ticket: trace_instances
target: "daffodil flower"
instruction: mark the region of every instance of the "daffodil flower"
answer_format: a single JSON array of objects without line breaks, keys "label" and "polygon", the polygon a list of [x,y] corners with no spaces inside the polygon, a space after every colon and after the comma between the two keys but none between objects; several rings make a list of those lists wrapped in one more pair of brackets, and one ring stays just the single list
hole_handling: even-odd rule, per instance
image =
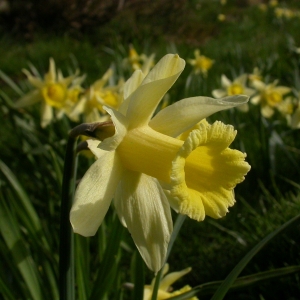
[{"label": "daffodil flower", "polygon": [[[191,286],[187,285],[182,288],[178,290],[172,291],[172,284],[188,273],[192,270],[190,267],[180,271],[174,272],[167,274],[169,270],[169,266],[170,265],[166,264],[163,269],[163,277],[161,281],[160,282],[157,296],[157,300],[161,300],[176,296],[182,294],[191,290]],[[151,285],[146,285],[144,288],[144,293],[143,300],[150,300],[152,296],[154,286],[155,282],[155,277],[152,281]],[[189,298],[189,300],[196,300],[199,298],[195,297],[191,297],[193,298]]]},{"label": "daffodil flower", "polygon": [[75,121],[78,121],[81,114],[83,114],[85,122],[89,123],[99,121],[106,121],[109,117],[103,107],[104,105],[117,109],[122,101],[122,98],[119,92],[122,87],[123,83],[121,80],[118,85],[108,85],[108,83],[113,74],[113,69],[109,68],[102,77],[102,78],[93,83],[90,87],[81,97],[78,103],[70,114],[70,118]]},{"label": "daffodil flower", "polygon": [[132,70],[136,71],[140,69],[146,75],[147,75],[152,67],[153,67],[154,63],[155,54],[150,54],[152,55],[148,56],[144,54],[139,54],[133,46],[134,45],[130,45],[129,48],[129,53],[128,58],[125,58],[123,62],[125,66],[130,66]]},{"label": "daffodil flower", "polygon": [[[27,76],[28,80],[36,89],[28,93],[18,100],[15,104],[16,107],[19,108],[31,105],[37,102],[42,102],[41,113],[41,127],[45,127],[52,121],[53,117],[53,108],[58,109],[62,109],[71,95],[69,89],[69,87],[72,83],[77,78],[77,73],[71,76],[64,78],[60,70],[57,73],[54,60],[50,57],[49,71],[45,75],[43,81],[41,78],[34,76],[27,70],[22,70]],[[84,77],[80,78],[81,83],[84,79]]]},{"label": "daffodil flower", "polygon": [[195,59],[189,59],[188,62],[190,64],[194,67],[194,71],[196,75],[197,74],[201,73],[205,76],[207,76],[207,73],[208,71],[212,66],[214,62],[215,61],[203,55],[200,55],[200,50],[198,49],[197,48],[194,52]]},{"label": "daffodil flower", "polygon": [[277,86],[279,80],[275,80],[272,84],[267,84],[261,81],[255,80],[252,83],[253,86],[258,92],[259,93],[251,98],[251,103],[256,104],[254,105],[260,104],[261,106],[261,111],[262,115],[266,118],[271,118],[274,113],[274,109],[279,107],[283,100],[284,95],[290,92],[291,90],[290,88],[283,86]]},{"label": "daffodil flower", "polygon": [[161,59],[145,78],[141,71],[137,70],[124,86],[124,100],[118,111],[112,108],[107,108],[115,127],[115,134],[101,141],[88,141],[89,147],[98,159],[85,174],[77,187],[74,202],[70,215],[71,223],[75,232],[85,236],[93,236],[102,222],[113,198],[115,207],[122,224],[127,227],[142,257],[150,269],[157,273],[165,261],[169,240],[173,228],[170,207],[174,208],[177,212],[199,221],[204,219],[206,215],[216,218],[223,217],[235,202],[233,188],[242,181],[251,167],[244,161],[246,154],[228,148],[236,134],[232,126],[217,122],[211,125],[201,120],[216,112],[247,103],[248,96],[235,96],[217,100],[205,97],[194,97],[185,99],[165,108],[153,117],[158,104],[183,71],[186,62],[177,55],[169,54]]},{"label": "daffodil flower", "polygon": [[[255,90],[247,87],[246,84],[247,78],[247,74],[242,74],[236,78],[232,81],[229,79],[224,75],[221,76],[221,82],[222,88],[220,89],[213,90],[212,93],[213,97],[217,98],[221,98],[226,96],[239,95],[241,94],[249,96],[253,95],[255,92]],[[238,109],[246,113],[249,109],[247,102],[243,105],[238,107]]]}]

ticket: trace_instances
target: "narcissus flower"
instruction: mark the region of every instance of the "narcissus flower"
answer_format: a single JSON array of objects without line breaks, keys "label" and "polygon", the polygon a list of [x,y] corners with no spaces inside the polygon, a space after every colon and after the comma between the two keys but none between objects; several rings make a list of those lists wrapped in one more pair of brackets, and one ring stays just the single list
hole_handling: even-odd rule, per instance
[{"label": "narcissus flower", "polygon": [[90,87],[81,97],[78,103],[73,110],[69,115],[72,120],[77,121],[80,115],[83,114],[85,122],[89,123],[99,121],[105,121],[108,119],[108,115],[104,109],[103,106],[111,107],[117,109],[122,101],[122,98],[119,91],[120,91],[124,83],[121,81],[116,85],[112,85],[108,84],[110,79],[113,75],[113,71],[110,67],[102,77],[102,78],[93,83]]},{"label": "narcissus flower", "polygon": [[[172,284],[191,271],[191,268],[187,268],[183,270],[167,274],[169,270],[169,266],[170,265],[166,264],[163,269],[163,277],[161,281],[160,280],[159,288],[157,296],[157,300],[161,300],[176,296],[182,294],[191,290],[191,286],[187,285],[182,288],[178,290],[173,291],[171,285],[172,287]],[[152,295],[155,282],[155,277],[150,285],[146,285],[144,288],[144,295],[143,300],[151,300]],[[193,297],[188,299],[189,300],[196,300],[199,298],[195,297]]]},{"label": "narcissus flower", "polygon": [[148,56],[145,54],[138,54],[138,53],[135,48],[131,45],[130,44],[128,58],[125,58],[123,62],[124,62],[125,66],[129,65],[133,71],[141,69],[144,74],[147,75],[152,67],[153,67],[154,63],[155,54],[150,54],[152,55]]},{"label": "narcissus flower", "polygon": [[[230,80],[224,75],[221,76],[221,83],[222,87],[221,89],[217,89],[212,91],[212,95],[216,98],[221,98],[226,96],[237,95],[243,94],[244,95],[250,96],[254,94],[255,90],[247,87],[246,85],[247,79],[247,74],[242,74],[236,78],[232,81]],[[248,105],[247,103],[243,105],[238,107],[239,110],[246,112],[249,110]]]},{"label": "narcissus flower", "polygon": [[212,66],[214,62],[215,61],[203,55],[200,55],[200,50],[198,49],[197,48],[194,52],[195,59],[189,59],[188,62],[190,64],[194,67],[194,71],[196,75],[197,74],[201,73],[205,76],[206,76],[208,71]]},{"label": "narcissus flower", "polygon": [[161,268],[165,260],[168,245],[173,226],[170,209],[171,206],[178,212],[199,221],[204,219],[206,214],[216,219],[224,216],[235,202],[233,188],[242,181],[251,167],[244,161],[246,154],[228,148],[236,134],[232,126],[217,122],[211,125],[202,119],[216,112],[247,103],[248,96],[233,96],[218,100],[206,97],[194,97],[185,99],[165,108],[153,117],[158,104],[183,71],[186,62],[177,55],[170,54],[163,57],[145,78],[141,71],[137,70],[124,86],[124,100],[118,110],[107,108],[115,127],[115,134],[101,141],[89,140],[88,146],[98,159],[89,169],[80,182],[75,193],[75,199],[70,215],[71,223],[75,232],[85,236],[93,236],[101,224],[113,198],[115,207],[122,224],[127,227],[141,255],[149,268],[156,272]]},{"label": "narcissus flower", "polygon": [[[60,110],[60,109],[64,108],[69,99],[72,103],[73,92],[78,89],[80,85],[84,79],[84,76],[80,77],[77,77],[77,73],[71,76],[64,78],[61,72],[56,70],[54,59],[50,58],[49,71],[44,75],[44,80],[38,77],[34,76],[27,70],[22,70],[26,74],[29,81],[36,89],[32,91],[25,95],[16,102],[15,105],[18,108],[28,106],[37,102],[42,102],[41,113],[41,126],[46,127],[50,123],[53,118],[53,108]],[[72,86],[72,82],[76,79],[78,84]]]},{"label": "narcissus flower", "polygon": [[251,98],[251,103],[256,104],[254,105],[260,104],[261,106],[261,111],[262,115],[266,118],[271,118],[274,113],[274,109],[279,107],[283,100],[284,95],[285,95],[291,91],[291,89],[287,87],[283,86],[277,86],[278,82],[278,80],[277,80],[270,84],[267,84],[261,81],[255,80],[252,83],[253,86],[258,92],[259,93]]}]

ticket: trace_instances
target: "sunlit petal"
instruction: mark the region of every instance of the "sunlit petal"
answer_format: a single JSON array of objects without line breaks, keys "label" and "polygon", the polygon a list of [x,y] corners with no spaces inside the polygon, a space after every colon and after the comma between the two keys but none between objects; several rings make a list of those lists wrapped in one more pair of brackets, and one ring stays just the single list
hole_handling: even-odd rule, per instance
[{"label": "sunlit petal", "polygon": [[134,172],[126,171],[123,175],[115,196],[118,203],[116,207],[124,217],[128,229],[141,255],[149,268],[155,272],[159,271],[165,261],[168,244],[172,230],[172,221],[170,207],[162,189],[157,180],[147,175]]},{"label": "sunlit petal", "polygon": [[229,97],[221,99],[215,99],[207,97],[195,97],[184,99],[173,104],[160,111],[149,123],[150,127],[159,132],[169,136],[176,137],[185,131],[189,129],[199,122],[203,119],[219,111],[246,104],[249,98],[246,96],[240,95]]},{"label": "sunlit petal", "polygon": [[84,236],[91,236],[95,234],[103,219],[109,207],[118,183],[122,174],[122,166],[115,152],[103,152],[103,155],[99,157],[97,161],[89,168],[80,182],[76,190],[74,201],[70,214],[70,219],[74,232],[78,233]]},{"label": "sunlit petal", "polygon": [[134,128],[148,124],[148,123],[161,99],[174,83],[177,79],[184,68],[185,64],[184,60],[177,55],[170,54],[163,57],[155,67],[149,73],[135,92],[130,97],[130,103],[126,115],[129,121],[129,128]]}]

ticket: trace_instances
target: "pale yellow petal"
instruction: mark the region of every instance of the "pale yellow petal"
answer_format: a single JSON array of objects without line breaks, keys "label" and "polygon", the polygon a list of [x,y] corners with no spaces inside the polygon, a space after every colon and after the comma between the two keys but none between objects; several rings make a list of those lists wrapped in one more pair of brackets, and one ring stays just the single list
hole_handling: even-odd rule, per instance
[{"label": "pale yellow petal", "polygon": [[212,93],[213,97],[218,98],[222,98],[226,96],[227,96],[227,92],[223,89],[216,89],[212,91]]},{"label": "pale yellow petal", "polygon": [[28,106],[29,106],[38,102],[42,101],[42,97],[40,91],[38,90],[34,90],[30,92],[23,96],[19,99],[17,101],[14,105],[16,108],[22,108]]},{"label": "pale yellow petal", "polygon": [[162,58],[150,72],[143,81],[136,91],[131,95],[126,117],[129,119],[129,128],[134,128],[147,125],[160,101],[177,79],[183,70],[186,62],[177,55],[169,54]]},{"label": "pale yellow petal", "polygon": [[159,132],[169,136],[176,137],[191,128],[202,120],[219,111],[235,107],[239,107],[247,104],[249,97],[240,95],[238,96],[232,96],[221,99],[217,99],[206,97],[194,97],[181,100],[167,107],[156,114],[149,123],[150,127]]},{"label": "pale yellow petal", "polygon": [[50,124],[53,118],[53,108],[47,104],[43,102],[42,101],[41,108],[41,127],[44,128]]},{"label": "pale yellow petal", "polygon": [[221,84],[223,88],[228,88],[232,83],[232,81],[228,79],[226,75],[223,74],[221,77]]},{"label": "pale yellow petal", "polygon": [[123,215],[128,229],[140,253],[148,267],[155,272],[159,271],[165,262],[168,245],[173,228],[170,207],[161,187],[156,179],[141,173],[126,171],[123,175],[116,192],[115,201],[119,203],[116,206],[119,215]]},{"label": "pale yellow petal", "polygon": [[111,108],[105,107],[104,107],[107,112],[111,115],[112,122],[114,123],[115,127],[115,132],[114,136],[107,138],[101,143],[100,148],[107,151],[115,150],[119,145],[123,139],[127,132],[128,122],[123,114]]},{"label": "pale yellow petal", "polygon": [[123,97],[124,95],[124,100],[121,104],[118,110],[120,112],[126,115],[130,98],[129,97],[140,85],[145,77],[145,74],[140,70],[136,70],[130,78],[125,82],[124,86]]},{"label": "pale yellow petal", "polygon": [[261,107],[261,114],[266,118],[270,118],[272,117],[274,113],[274,109],[268,105],[265,105]]},{"label": "pale yellow petal", "polygon": [[74,232],[86,236],[90,236],[94,235],[101,224],[109,207],[114,194],[123,172],[121,163],[115,152],[103,152],[103,155],[98,158],[88,170],[80,182],[76,190],[73,205],[70,214],[70,219]]},{"label": "pale yellow petal", "polygon": [[175,272],[172,272],[166,275],[161,281],[160,286],[159,288],[164,291],[167,291],[170,286],[179,279],[190,272],[193,269],[191,268],[190,267],[183,270]]}]

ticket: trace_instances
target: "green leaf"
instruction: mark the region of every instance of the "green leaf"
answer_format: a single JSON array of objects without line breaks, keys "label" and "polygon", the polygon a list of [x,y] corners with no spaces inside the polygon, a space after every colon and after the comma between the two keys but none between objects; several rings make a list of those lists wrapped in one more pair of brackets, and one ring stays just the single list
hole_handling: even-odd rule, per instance
[{"label": "green leaf", "polygon": [[[167,261],[170,254],[175,241],[186,218],[186,215],[184,215],[178,214],[173,230],[168,247],[167,256],[166,255],[166,259],[165,263]],[[161,279],[163,268],[165,266],[162,266],[161,270],[158,272],[155,278],[155,281],[153,289],[152,296],[151,300],[156,300],[159,288],[159,286]]]},{"label": "green leaf", "polygon": [[19,96],[22,96],[24,93],[14,82],[12,79],[3,72],[0,69],[0,78],[8,84]]},{"label": "green leaf", "polygon": [[[229,289],[239,289],[261,282],[265,280],[269,280],[273,278],[279,278],[296,273],[300,271],[300,266],[289,266],[291,267],[286,267],[268,271],[258,273],[238,278]],[[196,295],[199,296],[205,296],[213,294],[221,285],[223,281],[217,281],[215,282],[211,282],[200,285],[195,287],[189,291],[177,296],[172,297],[167,299],[178,300],[188,299]]]},{"label": "green leaf", "polygon": [[7,246],[11,252],[15,264],[18,268],[27,286],[31,296],[32,300],[38,300],[42,299],[41,289],[39,283],[37,268],[26,246],[26,242],[22,238],[20,231],[20,227],[17,220],[13,214],[4,201],[0,201],[0,230],[3,237]]},{"label": "green leaf", "polygon": [[244,258],[242,259],[225,279],[214,295],[212,299],[213,300],[218,300],[222,299],[230,288],[230,287],[244,268],[253,257],[256,254],[269,242],[277,235],[281,233],[284,230],[293,225],[294,226],[296,222],[298,222],[300,218],[300,214],[298,215],[282,225],[282,226],[268,235],[262,240],[246,254]]},{"label": "green leaf", "polygon": [[113,284],[115,275],[114,268],[115,270],[118,264],[118,259],[116,259],[118,253],[123,232],[123,227],[118,218],[114,215],[114,219],[110,229],[111,235],[108,240],[107,247],[106,247],[103,259],[100,264],[99,269],[96,280],[95,280],[93,288],[91,295],[89,299],[92,300],[98,299],[102,299],[104,295],[108,292],[109,286],[111,284]]},{"label": "green leaf", "polygon": [[37,232],[41,231],[41,226],[40,221],[36,212],[32,204],[30,199],[21,185],[11,170],[0,160],[0,169],[10,183],[11,185],[14,189],[18,196],[20,201],[19,204],[19,208],[22,209],[27,216],[26,216],[28,220],[26,228],[32,232]]},{"label": "green leaf", "polygon": [[75,247],[74,251],[75,255],[76,277],[76,282],[78,294],[78,299],[81,300],[87,300],[89,296],[90,292],[90,285],[89,281],[90,271],[89,265],[90,261],[89,248],[89,238],[83,237],[79,235],[75,234]]}]

